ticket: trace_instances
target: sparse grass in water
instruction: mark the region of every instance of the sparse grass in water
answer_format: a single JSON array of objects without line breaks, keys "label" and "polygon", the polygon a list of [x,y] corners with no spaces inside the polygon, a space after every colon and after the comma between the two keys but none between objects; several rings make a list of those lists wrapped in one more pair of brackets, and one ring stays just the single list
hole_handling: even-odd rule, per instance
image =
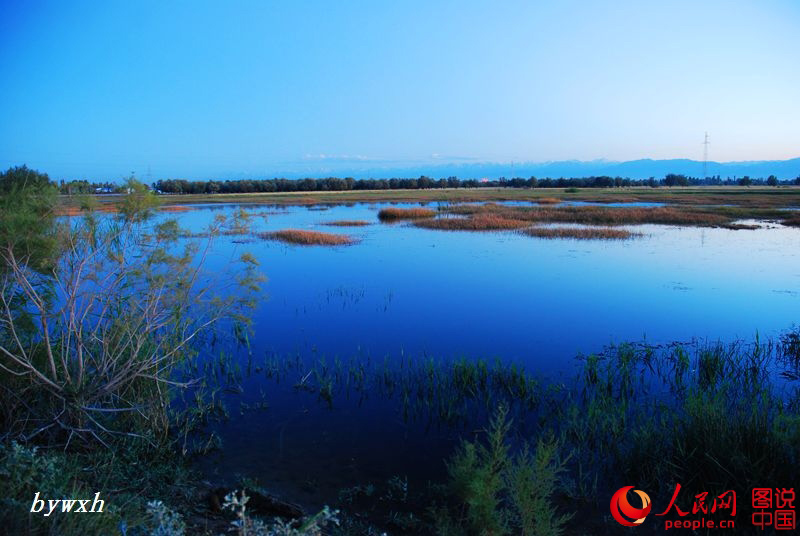
[{"label": "sparse grass in water", "polygon": [[356,240],[346,235],[341,235],[316,231],[301,230],[293,229],[287,229],[273,232],[264,232],[256,233],[256,236],[263,239],[276,240],[294,244],[305,245],[347,245],[355,243]]},{"label": "sparse grass in water", "polygon": [[535,202],[541,205],[548,204],[557,204],[562,202],[562,200],[557,198],[551,197],[540,197],[542,198],[538,198],[534,199]]},{"label": "sparse grass in water", "polygon": [[335,220],[337,221],[324,222],[323,225],[331,226],[348,227],[354,227],[367,226],[372,224],[368,221],[360,220]]},{"label": "sparse grass in water", "polygon": [[433,218],[436,214],[435,210],[424,208],[400,208],[393,207],[381,209],[378,215],[379,219],[383,221],[405,220],[409,220],[427,218]]},{"label": "sparse grass in water", "polygon": [[614,229],[606,227],[534,227],[520,231],[525,234],[534,237],[555,239],[560,238],[566,238],[590,240],[594,239],[607,240],[622,240],[640,236],[641,234],[621,229]]},{"label": "sparse grass in water", "polygon": [[430,229],[447,230],[485,231],[519,229],[530,225],[530,223],[522,220],[511,219],[490,214],[482,214],[471,217],[443,218],[416,221],[414,226]]}]

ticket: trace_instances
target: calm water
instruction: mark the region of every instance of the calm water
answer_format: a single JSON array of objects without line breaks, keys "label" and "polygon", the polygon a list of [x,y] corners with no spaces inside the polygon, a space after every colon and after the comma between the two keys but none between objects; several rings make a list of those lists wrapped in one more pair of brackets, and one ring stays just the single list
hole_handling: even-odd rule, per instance
[{"label": "calm water", "polygon": [[[345,247],[305,247],[261,240],[240,244],[227,237],[216,243],[212,266],[239,252],[252,252],[269,280],[255,318],[251,353],[256,364],[267,355],[298,356],[307,363],[325,359],[398,360],[399,356],[494,357],[524,365],[526,369],[555,380],[571,375],[576,355],[598,351],[609,343],[633,340],[660,343],[698,339],[725,340],[774,336],[797,322],[800,305],[800,230],[771,225],[755,230],[700,229],[649,225],[630,227],[646,236],[628,241],[588,241],[535,239],[510,232],[488,233],[448,232],[418,229],[408,224],[380,224],[377,219],[378,205],[361,204],[320,210],[292,207],[253,220],[255,230],[306,229],[349,234],[361,242]],[[393,402],[374,397],[364,402],[355,397],[337,399],[331,409],[314,394],[292,389],[306,370],[290,371],[280,383],[255,373],[244,381],[244,393],[235,399],[247,403],[266,402],[268,410],[233,412],[231,420],[219,427],[225,449],[203,465],[213,478],[229,478],[235,473],[248,475],[302,503],[317,505],[343,487],[385,480],[398,473],[418,482],[442,475],[441,461],[464,431],[404,421]],[[194,230],[207,224],[218,212],[232,213],[234,206],[200,206],[178,216],[181,224]],[[342,228],[321,225],[338,219],[363,219],[374,223],[368,227]],[[255,212],[271,211],[263,206],[248,208]]]}]

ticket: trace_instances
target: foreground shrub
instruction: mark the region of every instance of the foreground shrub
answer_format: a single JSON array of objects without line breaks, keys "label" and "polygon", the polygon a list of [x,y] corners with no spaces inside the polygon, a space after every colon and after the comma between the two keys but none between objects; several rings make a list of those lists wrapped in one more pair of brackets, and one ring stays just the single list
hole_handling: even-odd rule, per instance
[{"label": "foreground shrub", "polygon": [[511,423],[507,419],[507,410],[501,406],[493,419],[485,442],[464,442],[447,465],[451,489],[458,502],[455,513],[439,512],[439,532],[449,534],[486,534],[559,535],[571,515],[558,514],[552,498],[559,486],[560,475],[564,470],[564,462],[558,459],[558,443],[553,439],[539,441],[534,450],[525,444],[516,455],[511,455],[508,435]]},{"label": "foreground shrub", "polygon": [[[214,276],[203,273],[204,252],[211,244],[182,240],[176,221],[148,224],[148,194],[138,191],[123,202],[123,216],[98,218],[92,214],[59,229],[58,255],[51,270],[39,270],[16,247],[0,245],[0,255],[6,270],[0,274],[0,392],[3,400],[0,421],[5,436],[65,447],[101,445],[108,446],[115,440],[140,440],[152,446],[167,444],[175,418],[170,412],[171,389],[189,385],[175,374],[194,356],[198,344],[224,319],[241,333],[247,321],[246,312],[253,304],[249,294],[259,288],[255,259],[246,255]],[[209,234],[209,241],[219,234],[224,220],[219,218]]]},{"label": "foreground shrub", "polygon": [[0,444],[0,528],[0,533],[9,534],[116,534],[121,517],[113,504],[106,500],[103,513],[95,515],[65,515],[57,511],[48,517],[38,514],[30,514],[32,500],[37,492],[47,498],[92,497],[97,490],[82,483],[81,468],[62,453],[48,453],[13,442],[9,444]]}]

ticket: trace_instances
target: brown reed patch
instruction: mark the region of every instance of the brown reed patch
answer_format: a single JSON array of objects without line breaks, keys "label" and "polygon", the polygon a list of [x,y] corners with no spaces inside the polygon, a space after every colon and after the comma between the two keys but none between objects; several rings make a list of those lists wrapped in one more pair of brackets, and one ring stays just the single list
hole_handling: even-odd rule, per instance
[{"label": "brown reed patch", "polygon": [[726,229],[735,230],[753,230],[761,228],[759,225],[748,224],[734,223],[730,223],[720,226]]},{"label": "brown reed patch", "polygon": [[509,219],[489,214],[479,214],[474,216],[420,220],[414,223],[415,226],[428,229],[447,230],[482,231],[504,230],[517,229],[531,225],[527,221]]},{"label": "brown reed patch", "polygon": [[781,223],[785,225],[791,226],[800,227],[800,213],[795,213],[790,216],[783,219]]},{"label": "brown reed patch", "polygon": [[536,198],[532,201],[541,205],[550,204],[557,204],[562,202],[562,200],[557,198],[551,197],[544,197],[540,198]]},{"label": "brown reed patch", "polygon": [[299,245],[348,245],[357,242],[353,238],[343,235],[314,231],[291,229],[286,229],[273,232],[261,232],[254,234],[258,237],[263,239],[276,240]]},{"label": "brown reed patch", "polygon": [[371,225],[371,222],[366,221],[362,220],[338,220],[336,221],[324,222],[323,225],[331,226],[346,227],[358,227]]},{"label": "brown reed patch", "polygon": [[594,206],[542,207],[521,207],[492,204],[483,205],[458,205],[447,210],[452,213],[468,215],[491,214],[508,219],[522,220],[530,222],[573,223],[589,225],[630,225],[651,223],[656,224],[701,226],[721,226],[733,222],[732,217],[705,209],[681,207],[616,207]]},{"label": "brown reed patch", "polygon": [[622,240],[640,236],[641,234],[621,229],[616,229],[605,227],[560,227],[554,228],[534,227],[520,231],[524,234],[535,237],[551,239],[572,239],[591,240],[595,239],[604,240]]},{"label": "brown reed patch", "polygon": [[393,207],[389,208],[385,208],[379,211],[378,216],[380,220],[385,221],[408,220],[427,218],[431,218],[436,215],[436,211],[431,209],[423,208],[398,208]]},{"label": "brown reed patch", "polygon": [[[54,214],[57,216],[65,216],[70,217],[81,216],[88,213],[88,212],[75,205],[62,205],[54,208]],[[107,213],[116,213],[119,211],[117,206],[113,204],[102,204],[93,209],[94,212]]]},{"label": "brown reed patch", "polygon": [[168,206],[164,206],[160,207],[160,211],[173,213],[180,212],[186,212],[192,210],[192,208],[188,206],[182,205],[170,205]]}]

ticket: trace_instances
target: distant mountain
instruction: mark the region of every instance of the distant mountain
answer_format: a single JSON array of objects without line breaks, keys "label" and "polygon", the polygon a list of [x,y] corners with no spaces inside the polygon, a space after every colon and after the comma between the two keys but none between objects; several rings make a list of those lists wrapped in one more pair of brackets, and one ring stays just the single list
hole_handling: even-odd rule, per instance
[{"label": "distant mountain", "polygon": [[[586,161],[571,160],[538,163],[534,162],[496,163],[491,162],[420,165],[405,167],[395,167],[327,170],[327,174],[333,176],[351,176],[357,178],[417,177],[423,175],[439,178],[453,176],[463,179],[527,177],[531,176],[556,178],[563,177],[610,176],[636,179],[661,178],[670,173],[682,174],[694,177],[703,177],[703,162],[687,159],[640,159],[622,162],[602,160]],[[780,179],[792,179],[800,176],[800,157],[787,160],[724,162],[707,162],[707,176],[719,175],[722,179],[737,177],[765,178],[773,174]],[[315,173],[287,172],[286,177],[326,175],[325,171]]]}]

